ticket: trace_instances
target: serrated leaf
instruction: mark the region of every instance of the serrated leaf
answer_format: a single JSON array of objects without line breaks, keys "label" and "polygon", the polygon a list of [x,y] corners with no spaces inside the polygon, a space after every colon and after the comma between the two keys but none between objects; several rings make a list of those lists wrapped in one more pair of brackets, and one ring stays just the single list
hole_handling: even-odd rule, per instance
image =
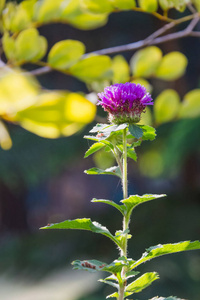
[{"label": "serrated leaf", "polygon": [[119,205],[114,202],[109,200],[99,199],[93,198],[91,202],[98,203],[102,203],[107,204],[114,207],[119,210],[122,214],[124,214],[123,211],[124,205]]},{"label": "serrated leaf", "polygon": [[143,136],[143,132],[142,128],[139,127],[139,126],[132,124],[129,125],[129,130],[132,136],[138,139],[142,137]]},{"label": "serrated leaf", "polygon": [[48,56],[48,63],[53,67],[59,69],[66,69],[70,67],[78,61],[84,53],[85,52],[85,48],[84,44],[79,41],[73,40],[64,40],[54,44],[54,45],[51,49]]},{"label": "serrated leaf", "polygon": [[45,55],[47,48],[47,41],[44,37],[40,36],[39,37],[39,33],[35,28],[31,28],[25,30],[21,32],[20,33],[17,38],[15,43],[16,53],[16,59],[23,62],[30,61],[35,61],[40,59]]},{"label": "serrated leaf", "polygon": [[189,92],[185,95],[180,107],[179,118],[195,118],[200,116],[200,89],[196,89]]},{"label": "serrated leaf", "polygon": [[112,77],[112,62],[109,56],[101,55],[92,55],[94,56],[89,56],[84,59],[81,60],[74,65],[70,68],[70,73],[74,76],[85,82],[101,81],[107,79],[111,79]]},{"label": "serrated leaf", "polygon": [[39,229],[71,229],[86,230],[91,231],[94,233],[98,233],[104,235],[108,237],[117,244],[118,244],[118,241],[116,239],[110,232],[107,228],[96,222],[92,222],[91,219],[87,218],[84,218],[82,219],[68,220],[58,223],[48,225],[41,228]]},{"label": "serrated leaf", "polygon": [[84,158],[86,158],[97,151],[103,148],[104,146],[105,148],[105,144],[101,143],[97,143],[99,142],[95,143],[89,148],[85,154]]},{"label": "serrated leaf", "polygon": [[128,10],[133,8],[137,5],[136,4],[135,0],[111,0],[111,1],[113,4],[113,6],[119,9],[124,10]]},{"label": "serrated leaf", "polygon": [[127,207],[127,211],[129,215],[133,209],[140,204],[156,199],[167,196],[164,194],[159,195],[153,194],[146,194],[141,196],[137,195],[133,195],[126,199],[120,201]]},{"label": "serrated leaf", "polygon": [[129,284],[126,288],[126,292],[131,292],[136,293],[140,292],[144,289],[148,287],[154,281],[158,279],[159,279],[158,273],[154,272],[149,272],[144,274],[133,282]]},{"label": "serrated leaf", "polygon": [[133,75],[137,77],[149,77],[153,75],[158,67],[161,61],[162,57],[162,52],[158,47],[154,46],[151,46],[144,49],[140,50],[135,53],[131,59],[130,63]]},{"label": "serrated leaf", "polygon": [[111,294],[106,297],[106,299],[110,298],[114,298],[118,299],[119,295],[116,291],[115,293]]},{"label": "serrated leaf", "polygon": [[91,272],[103,271],[102,270],[102,268],[107,265],[106,263],[96,260],[87,260],[79,261],[81,260],[76,260],[72,262],[73,268],[74,269],[81,270],[85,270]]},{"label": "serrated leaf", "polygon": [[185,73],[188,62],[186,56],[180,52],[176,51],[169,53],[163,57],[161,62],[160,62],[159,66],[156,71],[155,76],[161,79],[169,81],[178,79],[179,78]]},{"label": "serrated leaf", "polygon": [[153,12],[157,11],[158,7],[158,3],[157,0],[139,0],[139,6],[145,11],[149,12]]},{"label": "serrated leaf", "polygon": [[81,3],[82,7],[92,13],[109,13],[113,11],[114,10],[114,6],[113,8],[111,1],[107,0],[82,0]]},{"label": "serrated leaf", "polygon": [[[132,145],[128,144],[127,145],[127,157],[128,157],[134,160],[135,161],[137,161],[137,156],[135,151]],[[123,151],[123,146],[122,144],[118,144],[117,147],[122,153]]]},{"label": "serrated leaf", "polygon": [[118,55],[113,58],[112,68],[113,70],[113,83],[124,83],[128,81],[129,81],[130,75],[129,65],[128,64],[124,57],[122,55]]},{"label": "serrated leaf", "polygon": [[121,178],[121,173],[120,168],[115,166],[115,167],[108,168],[104,170],[97,168],[95,168],[95,167],[84,171],[84,173],[88,174],[89,175],[113,175],[117,176]]},{"label": "serrated leaf", "polygon": [[196,250],[200,249],[200,242],[198,241],[190,242],[192,241],[183,241],[185,242],[181,242],[172,244],[166,244],[162,245],[160,244],[156,246],[151,247],[148,249],[146,251],[139,260],[134,263],[133,262],[132,269],[145,262],[157,257],[164,255],[169,254],[186,251],[192,250]]},{"label": "serrated leaf", "polygon": [[172,120],[176,117],[180,109],[180,98],[178,94],[175,90],[170,89],[166,89],[168,90],[164,90],[155,100],[154,105],[154,113],[156,122],[159,124],[171,121]]},{"label": "serrated leaf", "polygon": [[119,284],[114,283],[114,282],[101,279],[98,280],[98,281],[109,285],[113,287],[118,289],[119,285]]},{"label": "serrated leaf", "polygon": [[138,124],[139,127],[143,130],[143,134],[142,139],[143,141],[148,140],[152,141],[153,140],[154,140],[156,136],[156,132],[155,128],[152,127],[147,125],[140,125]]}]

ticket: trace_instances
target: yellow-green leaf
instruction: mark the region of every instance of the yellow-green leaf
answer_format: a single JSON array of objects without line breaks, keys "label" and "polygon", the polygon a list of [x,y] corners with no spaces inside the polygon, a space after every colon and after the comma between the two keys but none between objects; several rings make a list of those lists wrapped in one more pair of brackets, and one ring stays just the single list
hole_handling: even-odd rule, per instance
[{"label": "yellow-green leaf", "polygon": [[194,0],[191,2],[193,2],[197,10],[200,11],[200,0]]},{"label": "yellow-green leaf", "polygon": [[49,64],[55,68],[62,69],[64,69],[68,68],[78,61],[84,53],[85,52],[85,48],[84,44],[79,41],[71,40],[64,40],[66,41],[61,41],[55,44],[51,49],[48,56],[48,60]]},{"label": "yellow-green leaf", "polygon": [[128,81],[129,81],[130,75],[129,66],[127,62],[122,55],[118,55],[113,58],[112,71],[113,69],[113,82],[116,83],[124,83]]},{"label": "yellow-green leaf", "polygon": [[112,62],[109,56],[104,56],[98,55],[100,56],[90,56],[80,61],[74,65],[70,68],[70,71],[73,76],[75,76],[81,80],[87,82],[98,81],[102,81],[106,79],[112,78]]},{"label": "yellow-green leaf", "polygon": [[62,135],[68,136],[73,134],[79,130],[88,123],[92,122],[95,116],[96,112],[96,106],[87,100],[86,98],[79,94],[75,93],[62,93],[50,92],[39,95],[38,99],[37,104],[22,111],[18,112],[14,120],[20,123],[21,126],[30,131],[40,136],[48,138],[56,138]]},{"label": "yellow-green leaf", "polygon": [[145,113],[144,111],[141,115],[141,119],[139,123],[137,124],[144,125],[152,125],[152,116],[151,109],[147,106],[145,109]]},{"label": "yellow-green leaf", "polygon": [[179,52],[175,51],[170,53],[169,53],[163,57],[163,58],[156,72],[155,76],[161,79],[171,81],[171,80],[175,80],[181,77],[185,73],[188,62],[186,56]]},{"label": "yellow-green leaf", "polygon": [[[43,0],[37,2],[35,8],[35,15],[34,17],[37,21],[44,22],[52,21],[57,19],[61,16],[62,10],[62,9],[67,3],[65,4],[66,0],[65,1],[61,0],[55,0],[57,1],[51,0]],[[70,0],[66,1],[69,2],[69,1]]]},{"label": "yellow-green leaf", "polygon": [[180,107],[180,98],[178,94],[175,90],[169,89],[168,89],[164,91],[155,99],[154,106],[154,111],[155,121],[158,123],[162,123],[170,121],[174,119],[177,115],[179,111]]},{"label": "yellow-green leaf", "polygon": [[12,141],[10,137],[9,133],[6,127],[2,121],[0,121],[0,147],[4,150],[9,150],[12,146]]},{"label": "yellow-green leaf", "polygon": [[158,3],[157,0],[139,0],[139,6],[145,11],[149,12],[153,12],[157,11],[158,7]]},{"label": "yellow-green leaf", "polygon": [[81,5],[82,7],[90,12],[95,13],[109,13],[113,11],[114,9],[112,5],[111,0],[82,0],[81,3]]},{"label": "yellow-green leaf", "polygon": [[0,0],[0,13],[1,13],[3,9],[5,4],[5,0]]},{"label": "yellow-green leaf", "polygon": [[36,100],[36,97],[38,93],[38,87],[36,83],[32,77],[23,75],[19,72],[10,71],[6,72],[3,68],[1,75],[0,82],[0,115],[4,116],[11,116],[15,115],[18,111],[28,107],[34,104]]},{"label": "yellow-green leaf", "polygon": [[11,37],[10,36],[8,32],[4,32],[6,33],[4,34],[2,39],[3,49],[6,55],[7,59],[13,61],[11,60],[15,60],[15,54],[16,56],[15,49],[15,42],[13,38]]},{"label": "yellow-green leaf", "polygon": [[181,118],[195,118],[200,116],[200,89],[196,89],[191,91],[185,95],[182,103],[181,104],[179,116]]},{"label": "yellow-green leaf", "polygon": [[159,0],[159,3],[160,5],[163,10],[167,10],[171,8],[174,8],[182,12],[185,10],[186,6],[186,4],[187,4],[191,2],[191,0]]},{"label": "yellow-green leaf", "polygon": [[131,82],[142,85],[143,86],[146,88],[147,92],[151,93],[153,89],[152,85],[146,80],[143,78],[137,78],[131,81]]},{"label": "yellow-green leaf", "polygon": [[96,14],[85,11],[81,8],[80,3],[81,0],[70,0],[69,4],[62,9],[61,20],[63,20],[68,21],[71,25],[79,29],[85,30],[94,29],[99,27],[105,25],[108,19],[108,14]]},{"label": "yellow-green leaf", "polygon": [[47,40],[43,37],[39,36],[39,32],[34,28],[30,28],[25,30],[20,33],[16,40],[16,45],[15,43],[16,49],[16,57],[18,61],[23,61],[21,62],[30,61],[35,61],[42,58],[45,54],[47,49]]},{"label": "yellow-green leaf", "polygon": [[130,63],[133,75],[137,77],[149,77],[154,74],[162,58],[162,52],[158,47],[154,46],[151,46],[144,49],[137,51],[133,56]]},{"label": "yellow-green leaf", "polygon": [[114,7],[120,9],[124,10],[128,10],[133,8],[137,5],[136,4],[135,0],[111,0],[112,3]]}]

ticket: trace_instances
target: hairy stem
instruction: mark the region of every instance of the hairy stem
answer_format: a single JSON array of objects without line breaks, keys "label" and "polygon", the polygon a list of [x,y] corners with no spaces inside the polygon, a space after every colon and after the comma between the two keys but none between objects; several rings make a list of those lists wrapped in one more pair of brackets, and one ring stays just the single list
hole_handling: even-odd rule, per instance
[{"label": "hairy stem", "polygon": [[[122,183],[123,193],[123,197],[125,200],[128,196],[128,189],[127,170],[127,130],[126,127],[123,131],[123,172]],[[124,239],[123,244],[121,250],[121,256],[123,256],[127,257],[127,232],[124,236]],[[118,300],[123,300],[124,298],[124,293],[126,285],[125,281],[123,281],[119,288],[118,294],[119,294]],[[129,220],[129,216],[127,216],[125,215],[123,219],[123,231],[127,230],[128,228]],[[125,277],[126,273],[126,267],[123,267],[121,274],[122,279]]]}]

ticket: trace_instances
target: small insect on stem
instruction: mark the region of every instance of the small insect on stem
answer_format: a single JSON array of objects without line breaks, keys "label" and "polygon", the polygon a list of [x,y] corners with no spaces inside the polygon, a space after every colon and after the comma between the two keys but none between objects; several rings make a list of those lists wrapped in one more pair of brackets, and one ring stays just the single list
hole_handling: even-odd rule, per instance
[{"label": "small insect on stem", "polygon": [[84,267],[92,269],[96,269],[96,266],[91,264],[86,261],[86,262],[81,263],[82,267]]},{"label": "small insect on stem", "polygon": [[103,133],[99,133],[95,136],[99,138],[101,137],[104,137],[104,134]]}]

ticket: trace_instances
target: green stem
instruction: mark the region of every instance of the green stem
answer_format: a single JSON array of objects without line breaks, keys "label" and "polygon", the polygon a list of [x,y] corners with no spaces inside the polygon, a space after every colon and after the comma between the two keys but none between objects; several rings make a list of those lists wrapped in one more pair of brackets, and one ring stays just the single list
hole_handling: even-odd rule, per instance
[{"label": "green stem", "polygon": [[[126,127],[123,131],[123,172],[122,183],[123,193],[123,197],[125,200],[128,196],[128,189],[127,170],[127,130]],[[127,234],[125,234],[123,244],[121,248],[121,256],[123,256],[127,257]],[[124,298],[124,293],[126,285],[126,281],[125,280],[119,288],[118,294],[119,294],[118,300],[123,300]],[[123,219],[123,231],[124,231],[129,228],[128,227],[129,223],[129,219],[130,217],[125,215]],[[126,274],[126,268],[125,266],[122,270],[121,275],[122,278],[124,278]]]}]

